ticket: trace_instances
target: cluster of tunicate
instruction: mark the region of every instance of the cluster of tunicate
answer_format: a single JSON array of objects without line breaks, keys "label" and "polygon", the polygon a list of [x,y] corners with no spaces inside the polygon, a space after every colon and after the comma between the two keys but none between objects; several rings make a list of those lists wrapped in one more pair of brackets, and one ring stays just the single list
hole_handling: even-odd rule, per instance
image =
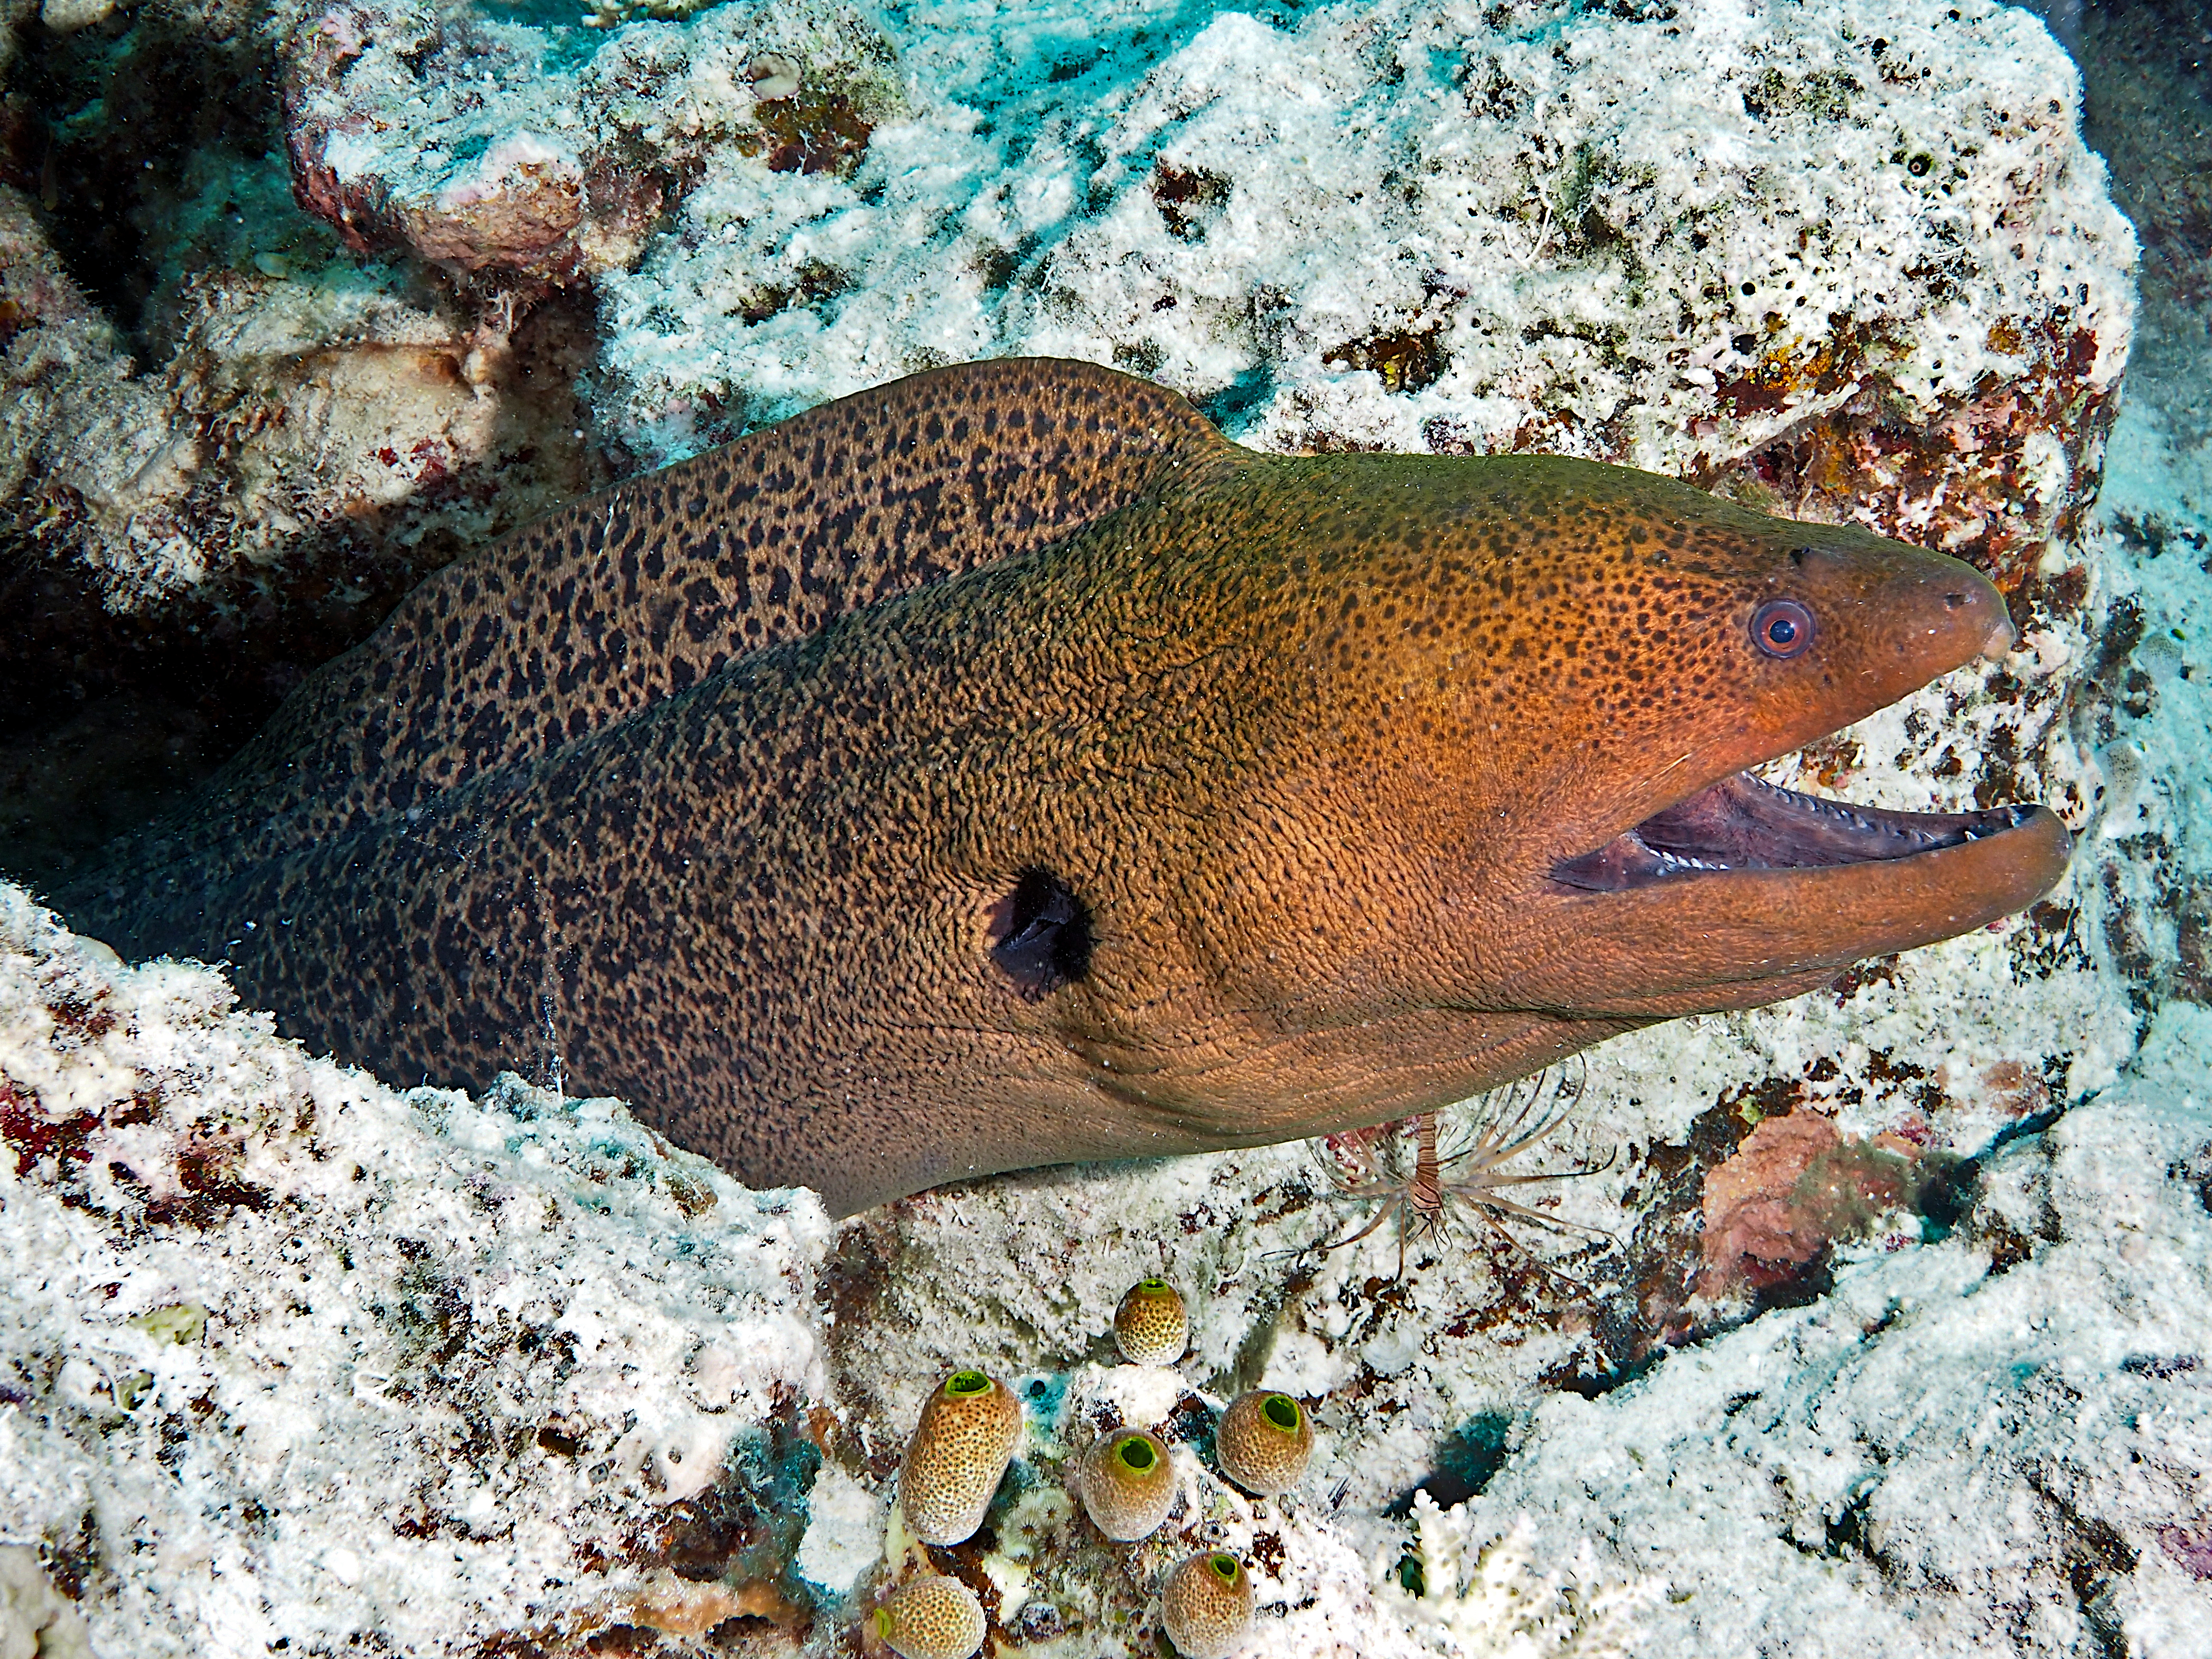
[{"label": "cluster of tunicate", "polygon": [[[1012,1457],[1022,1424],[1022,1406],[1000,1382],[980,1370],[963,1369],[948,1375],[926,1400],[899,1472],[899,1501],[909,1530],[926,1545],[963,1543],[978,1530]],[[1178,1482],[1167,1444],[1148,1430],[1121,1425],[1100,1437],[1075,1460],[1073,1486],[1087,1517],[1106,1540],[1133,1543],[1161,1528],[1175,1503]],[[1224,1659],[1249,1635],[1253,1618],[1253,1589],[1244,1563],[1232,1553],[1212,1549],[1189,1556],[1170,1571],[1161,1587],[1160,1625],[1183,1659]],[[1304,1474],[1314,1443],[1310,1420],[1297,1398],[1264,1388],[1237,1395],[1221,1413],[1214,1435],[1221,1474],[1249,1493],[1271,1498],[1290,1490]],[[969,1588],[943,1574],[926,1573],[905,1585],[874,1611],[875,1631],[900,1659],[970,1659],[984,1641],[988,1621]],[[1115,1346],[1133,1364],[1169,1365],[1181,1358],[1188,1340],[1188,1322],[1183,1298],[1166,1279],[1152,1277],[1132,1287],[1117,1307],[1114,1324]]]},{"label": "cluster of tunicate", "polygon": [[[1022,1425],[1022,1408],[1014,1395],[998,1380],[978,1370],[963,1369],[949,1374],[926,1401],[899,1471],[901,1510],[911,1532],[926,1544],[949,1545],[963,1542],[976,1532],[1010,1462]],[[970,1659],[982,1646],[987,1624],[979,1601],[965,1585],[945,1575],[927,1572],[907,1583],[874,1611],[876,1632],[899,1659]]]}]

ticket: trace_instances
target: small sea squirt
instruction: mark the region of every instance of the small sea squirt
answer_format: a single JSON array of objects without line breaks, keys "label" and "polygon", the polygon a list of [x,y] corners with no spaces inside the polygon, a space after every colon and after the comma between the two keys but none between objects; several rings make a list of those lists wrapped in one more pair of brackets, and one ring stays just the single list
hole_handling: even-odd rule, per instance
[{"label": "small sea squirt", "polygon": [[1087,1515],[1104,1536],[1116,1541],[1133,1541],[1150,1535],[1165,1521],[1174,1501],[1177,1483],[1166,1445],[1146,1431],[1122,1428],[1102,1437],[1079,1460],[1077,1473],[1078,1492]]},{"label": "small sea squirt", "polygon": [[1171,1570],[1161,1591],[1161,1624],[1182,1659],[1227,1659],[1249,1635],[1253,1621],[1254,1592],[1249,1574],[1239,1557],[1221,1550],[1190,1555]]},{"label": "small sea squirt", "polygon": [[1272,1497],[1291,1490],[1303,1476],[1312,1453],[1313,1432],[1310,1416],[1294,1397],[1279,1391],[1255,1389],[1237,1396],[1224,1410],[1216,1425],[1216,1457],[1224,1475],[1255,1496]]},{"label": "small sea squirt", "polygon": [[980,1601],[967,1586],[950,1577],[933,1573],[921,1576],[908,1583],[874,1612],[876,1632],[900,1659],[969,1659],[981,1650],[988,1628]]},{"label": "small sea squirt", "polygon": [[942,1546],[963,1542],[981,1527],[992,1498],[1010,1462],[1022,1425],[1022,1412],[1017,1398],[998,1380],[978,1370],[960,1370],[949,1375],[925,1402],[899,1472],[899,1498],[908,1526],[925,1543]]},{"label": "small sea squirt", "polygon": [[1639,1025],[1794,996],[1857,961],[1967,932],[2033,902],[2063,870],[2068,834],[2039,806],[1917,814],[1830,802],[1765,785],[1745,770],[1829,734],[2011,640],[2002,596],[1966,564],[1844,526],[1775,520],[1662,477],[1558,457],[1258,454],[1229,442],[1175,393],[1088,364],[1012,359],[933,371],[850,398],[561,510],[430,577],[362,646],[313,675],[199,799],[54,896],[76,927],[127,952],[223,961],[240,994],[295,1036],[395,1079],[483,1085],[502,1068],[629,1100],[641,1119],[758,1188],[805,1182],[845,1213],[949,1181],[1036,1164],[1269,1145],[1436,1111]]},{"label": "small sea squirt", "polygon": [[1188,1323],[1186,1306],[1181,1293],[1166,1279],[1155,1277],[1141,1280],[1124,1295],[1115,1311],[1113,1330],[1115,1345],[1124,1358],[1133,1365],[1170,1366],[1182,1358],[1188,1341]]}]

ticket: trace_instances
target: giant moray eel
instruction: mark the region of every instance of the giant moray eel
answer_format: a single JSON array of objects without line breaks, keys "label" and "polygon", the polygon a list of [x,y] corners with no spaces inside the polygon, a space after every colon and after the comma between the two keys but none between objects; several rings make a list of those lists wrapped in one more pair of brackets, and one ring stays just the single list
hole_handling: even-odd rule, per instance
[{"label": "giant moray eel", "polygon": [[805,1182],[844,1212],[955,1178],[1029,1165],[1275,1142],[1434,1109],[1655,1020],[1766,1003],[1820,985],[1846,963],[1967,931],[2028,903],[2060,874],[2069,837],[2042,807],[1915,816],[1771,788],[1743,771],[1875,710],[2012,636],[1999,593],[1966,565],[1851,529],[1776,521],[1660,477],[1558,458],[1270,457],[1233,446],[1173,393],[1079,363],[1012,360],[937,371],[858,395],[577,504],[447,568],[412,592],[372,638],[311,678],[197,804],[60,899],[81,926],[129,951],[216,960],[291,1033],[397,1080],[486,1081],[503,1066],[626,1097],[647,1121],[757,1186]]}]

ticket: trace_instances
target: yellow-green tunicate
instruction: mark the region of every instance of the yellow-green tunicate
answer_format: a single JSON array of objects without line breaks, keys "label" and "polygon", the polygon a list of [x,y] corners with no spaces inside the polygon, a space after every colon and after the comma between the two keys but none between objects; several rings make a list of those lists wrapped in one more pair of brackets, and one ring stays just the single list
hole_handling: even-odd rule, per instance
[{"label": "yellow-green tunicate", "polygon": [[980,1527],[991,1498],[1012,1457],[1022,1422],[1019,1402],[1002,1383],[978,1370],[953,1371],[933,1392],[924,1407],[899,1474],[900,1498],[907,1523],[918,1538],[929,1544],[947,1545],[964,1541]]},{"label": "yellow-green tunicate", "polygon": [[878,1634],[900,1659],[971,1659],[983,1644],[987,1622],[977,1598],[964,1584],[947,1576],[932,1574],[915,1578],[876,1610],[874,1617]]},{"label": "yellow-green tunicate", "polygon": [[1164,1278],[1147,1278],[1131,1288],[1123,1297],[1115,1315],[1114,1333],[1116,1346],[1129,1363],[1146,1365],[1170,1365],[1181,1358],[1187,1346],[1188,1328],[1185,1303],[1177,1290]]},{"label": "yellow-green tunicate", "polygon": [[1175,1498],[1176,1480],[1165,1444],[1145,1431],[1121,1428],[1098,1440],[1083,1456],[1079,1466],[1079,1490],[1085,1509],[1095,1525],[1109,1539],[1126,1542],[1147,1536],[1164,1521]]},{"label": "yellow-green tunicate", "polygon": [[1297,1400],[1285,1393],[1261,1389],[1238,1395],[1224,1412],[1216,1428],[1216,1455],[1222,1473],[1238,1486],[1256,1495],[1273,1496],[1289,1490],[1302,1478],[1311,1452],[1313,1438],[1310,1419]]},{"label": "yellow-green tunicate", "polygon": [[1255,1593],[1242,1560],[1227,1552],[1213,1551],[1190,1555],[1171,1571],[1162,1589],[1161,1624],[1182,1659],[1224,1659],[1238,1647],[1251,1630]]}]

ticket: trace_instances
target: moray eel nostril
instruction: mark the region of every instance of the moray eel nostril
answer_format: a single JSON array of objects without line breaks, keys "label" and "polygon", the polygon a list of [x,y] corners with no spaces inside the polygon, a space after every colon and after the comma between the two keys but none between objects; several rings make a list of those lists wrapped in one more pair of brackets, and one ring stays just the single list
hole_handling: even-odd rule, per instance
[{"label": "moray eel nostril", "polygon": [[363,644],[313,675],[198,801],[55,896],[76,927],[129,952],[224,961],[242,997],[310,1045],[403,1079],[487,1085],[501,1068],[628,1100],[641,1118],[757,1188],[808,1183],[840,1212],[997,1170],[1298,1139],[1436,1109],[1652,1020],[1768,1002],[1818,985],[1851,962],[1963,933],[2031,902],[2058,878],[2069,842],[2041,808],[1914,817],[1774,793],[1743,775],[2010,641],[2002,597],[1965,564],[1845,526],[1784,523],[1650,474],[1553,457],[1266,456],[1231,445],[1175,393],[1088,364],[1016,359],[933,371],[865,392],[574,504],[431,576]]}]

